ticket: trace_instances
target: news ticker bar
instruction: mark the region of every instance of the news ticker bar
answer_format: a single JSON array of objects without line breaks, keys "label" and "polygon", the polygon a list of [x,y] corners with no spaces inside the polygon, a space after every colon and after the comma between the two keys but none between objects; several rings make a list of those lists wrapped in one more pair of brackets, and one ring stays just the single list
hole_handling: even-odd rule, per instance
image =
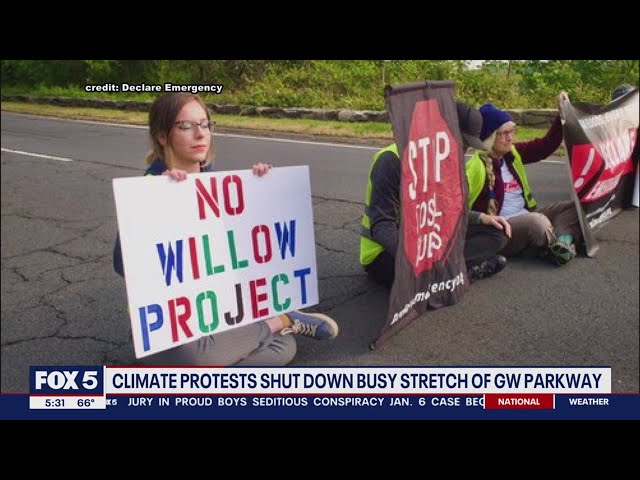
[{"label": "news ticker bar", "polygon": [[[562,394],[496,394],[474,395],[243,395],[107,395],[103,404],[90,402],[91,398],[67,396],[60,403],[61,397],[42,397],[36,402],[43,402],[44,408],[32,408],[34,397],[26,394],[4,395],[0,396],[0,419],[123,420],[133,419],[166,420],[252,420],[341,420],[345,419],[382,420],[515,419],[618,419],[623,420],[640,419],[640,394],[597,394],[584,395]],[[54,401],[47,406],[46,400]]]}]

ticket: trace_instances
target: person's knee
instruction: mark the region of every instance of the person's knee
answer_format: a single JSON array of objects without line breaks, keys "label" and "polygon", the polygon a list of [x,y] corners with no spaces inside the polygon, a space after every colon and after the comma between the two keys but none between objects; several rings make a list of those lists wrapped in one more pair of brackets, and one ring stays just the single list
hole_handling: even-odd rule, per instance
[{"label": "person's knee", "polygon": [[500,231],[498,236],[497,234],[494,239],[495,245],[494,251],[497,253],[498,252],[502,251],[507,245],[509,241],[509,239],[503,231]]},{"label": "person's knee", "polygon": [[485,255],[485,257],[494,255],[503,250],[508,244],[509,240],[504,231],[496,228],[490,225],[479,225],[477,226],[473,226],[474,230],[474,236],[483,238],[482,248]]},{"label": "person's knee", "polygon": [[482,226],[486,228],[483,231],[490,245],[489,251],[497,253],[504,249],[508,243],[509,239],[506,235],[504,230],[500,230],[492,226]]},{"label": "person's knee", "polygon": [[541,246],[551,243],[553,236],[553,226],[546,215],[534,212],[529,215],[527,226],[529,237],[535,245]]}]

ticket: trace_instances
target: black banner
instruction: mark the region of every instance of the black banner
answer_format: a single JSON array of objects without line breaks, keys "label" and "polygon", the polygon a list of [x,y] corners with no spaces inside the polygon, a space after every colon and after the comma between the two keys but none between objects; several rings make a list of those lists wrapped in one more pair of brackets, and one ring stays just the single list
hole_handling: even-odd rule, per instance
[{"label": "black banner", "polygon": [[402,166],[401,187],[401,210],[400,235],[395,267],[395,280],[392,287],[387,321],[371,348],[380,347],[389,337],[428,310],[455,304],[468,289],[467,271],[463,254],[467,223],[467,186],[464,167],[464,154],[453,93],[454,81],[427,81],[418,83],[386,86],[385,98]]},{"label": "black banner", "polygon": [[637,140],[639,97],[638,88],[631,92],[606,105],[564,102],[561,106],[561,111],[564,121],[564,140],[571,174],[572,194],[579,216],[588,256],[595,256],[599,247],[594,234],[623,209],[630,206],[635,182],[635,170],[637,166]]}]

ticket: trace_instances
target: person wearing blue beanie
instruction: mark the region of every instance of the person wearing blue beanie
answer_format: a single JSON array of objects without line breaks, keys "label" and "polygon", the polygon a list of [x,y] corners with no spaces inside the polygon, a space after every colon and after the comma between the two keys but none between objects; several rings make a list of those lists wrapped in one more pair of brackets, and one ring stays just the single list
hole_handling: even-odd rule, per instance
[{"label": "person wearing blue beanie", "polygon": [[[476,151],[466,163],[466,171],[469,190],[468,206],[471,210],[504,217],[510,222],[512,235],[504,249],[500,253],[506,257],[518,254],[529,247],[538,248],[542,255],[560,266],[575,258],[576,253],[575,243],[583,241],[577,211],[572,201],[557,202],[539,207],[532,193],[524,165],[542,160],[553,154],[562,141],[562,125],[558,114],[545,136],[528,142],[515,142],[516,124],[510,114],[491,103],[479,107],[483,122],[479,137],[484,143],[485,151]],[[558,97],[558,103],[569,99],[563,91]]]},{"label": "person wearing blue beanie", "polygon": [[482,116],[483,123],[479,138],[484,141],[503,125],[509,122],[513,122],[513,118],[508,112],[498,109],[493,104],[489,103],[480,107],[479,110]]}]

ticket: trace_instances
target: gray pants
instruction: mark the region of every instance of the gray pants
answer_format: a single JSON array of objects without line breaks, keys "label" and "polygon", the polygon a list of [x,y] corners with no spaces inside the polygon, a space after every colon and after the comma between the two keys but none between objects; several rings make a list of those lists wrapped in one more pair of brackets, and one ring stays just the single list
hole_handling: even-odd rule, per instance
[{"label": "gray pants", "polygon": [[273,334],[265,322],[261,321],[248,325],[201,338],[192,342],[142,358],[138,361],[144,365],[187,366],[284,366],[293,360],[296,352],[296,342],[292,335]]},{"label": "gray pants", "polygon": [[500,253],[506,256],[512,256],[518,254],[528,247],[543,247],[554,242],[557,236],[564,234],[572,235],[575,243],[581,242],[582,235],[575,206],[572,201],[562,201],[539,207],[536,211],[513,217],[508,219],[512,229],[512,236],[506,246]]}]

